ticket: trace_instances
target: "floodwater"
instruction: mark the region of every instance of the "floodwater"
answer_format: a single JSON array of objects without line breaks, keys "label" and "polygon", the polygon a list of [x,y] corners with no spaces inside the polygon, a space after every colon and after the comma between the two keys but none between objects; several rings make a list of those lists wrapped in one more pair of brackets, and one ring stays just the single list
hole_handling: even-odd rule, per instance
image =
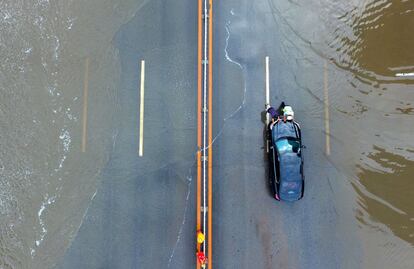
[{"label": "floodwater", "polygon": [[[118,1],[38,0],[34,1],[16,0],[0,2],[0,130],[0,268],[50,268],[64,252],[71,240],[76,234],[89,203],[96,191],[97,180],[101,170],[108,158],[116,132],[113,127],[113,115],[117,108],[117,85],[119,78],[119,63],[117,53],[112,44],[113,36],[122,24],[128,21],[144,1]],[[89,61],[88,74],[88,125],[85,153],[81,153],[83,109],[83,88],[87,61]]]},{"label": "floodwater", "polygon": [[[51,268],[62,256],[79,229],[90,202],[96,193],[100,173],[109,157],[117,133],[114,121],[116,110],[120,71],[118,54],[111,43],[115,34],[146,1],[120,1],[40,0],[32,1],[16,0],[0,2],[0,127],[0,268]],[[278,71],[279,80],[274,86],[282,89],[298,89],[305,98],[291,101],[300,113],[308,113],[308,120],[323,121],[324,103],[329,104],[330,130],[308,129],[309,133],[317,134],[324,140],[327,133],[330,138],[330,153],[326,158],[352,187],[343,193],[353,193],[345,198],[352,207],[363,250],[363,268],[413,268],[414,262],[414,166],[414,61],[412,28],[414,24],[414,1],[368,0],[337,1],[327,0],[296,1],[273,0],[268,2],[277,24],[281,43],[274,46],[279,58],[271,60],[284,68]],[[83,93],[85,76],[89,81],[88,122],[86,150],[82,153]],[[326,153],[324,141],[318,148],[313,149]],[[326,84],[329,102],[323,90]],[[288,90],[281,93],[285,97],[289,95]]]},{"label": "floodwater", "polygon": [[[352,186],[352,191],[344,189],[353,207],[363,254],[361,263],[363,268],[413,268],[414,262],[414,180],[414,61],[412,28],[414,24],[414,1],[397,1],[391,0],[369,1],[364,0],[342,1],[315,0],[311,1],[281,1],[273,0],[271,4],[275,20],[280,27],[277,32],[283,42],[277,46],[279,58],[277,64],[279,74],[283,79],[275,86],[281,89],[299,89],[302,100],[293,101],[301,106],[298,111],[306,110],[307,119],[319,122],[326,119],[324,111],[326,102],[329,108],[329,130],[306,130],[319,133],[325,140],[328,131],[330,142],[330,153],[326,158]],[[326,153],[325,143],[320,143],[319,150]],[[286,90],[282,95],[289,96]],[[327,87],[327,96],[323,93]]]}]

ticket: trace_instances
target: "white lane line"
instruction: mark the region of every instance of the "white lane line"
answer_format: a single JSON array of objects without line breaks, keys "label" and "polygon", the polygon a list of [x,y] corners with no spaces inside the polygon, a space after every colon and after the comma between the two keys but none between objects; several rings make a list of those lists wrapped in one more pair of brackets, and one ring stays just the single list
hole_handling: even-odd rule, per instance
[{"label": "white lane line", "polygon": [[414,76],[414,73],[396,73],[395,76],[398,77],[407,77]]},{"label": "white lane line", "polygon": [[141,62],[141,70],[140,89],[140,127],[139,146],[139,156],[143,156],[143,143],[144,123],[144,100],[145,80],[145,62],[143,59]]},{"label": "white lane line", "polygon": [[327,63],[325,60],[324,65],[324,100],[325,120],[325,124],[326,144],[326,155],[329,156],[330,154],[330,134],[329,115],[329,104],[328,85],[328,76],[327,67]]},{"label": "white lane line", "polygon": [[[266,100],[265,109],[267,110],[270,105],[270,97],[269,80],[269,58],[267,55],[265,58],[265,77],[266,95]],[[270,118],[269,120],[269,115],[270,114],[266,113],[266,124],[269,124]]]},{"label": "white lane line", "polygon": [[83,153],[86,152],[87,129],[87,122],[88,102],[88,98],[89,78],[89,58],[86,58],[85,61],[84,86],[83,93],[83,114],[82,135],[82,139],[81,150]]},{"label": "white lane line", "polygon": [[[203,63],[204,67],[203,80],[204,78],[203,85],[203,143],[203,150],[202,154],[203,168],[203,224],[202,229],[206,235],[206,214],[207,200],[206,202],[207,194],[207,181],[206,183],[207,175],[206,165],[207,157],[206,151],[207,147],[207,138],[206,134],[207,130],[207,60],[208,62],[207,53],[208,49],[207,45],[208,39],[208,19],[204,19],[204,59]],[[204,0],[204,14],[209,14],[207,6],[207,0]],[[206,248],[206,243],[204,240],[203,245],[203,250],[207,249]]]}]

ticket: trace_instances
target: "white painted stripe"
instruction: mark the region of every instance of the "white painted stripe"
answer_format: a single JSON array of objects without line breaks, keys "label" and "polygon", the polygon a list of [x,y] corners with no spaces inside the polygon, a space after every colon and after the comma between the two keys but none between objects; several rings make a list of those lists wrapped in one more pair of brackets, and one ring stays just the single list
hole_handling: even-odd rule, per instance
[{"label": "white painted stripe", "polygon": [[145,62],[143,59],[141,62],[141,71],[140,90],[140,125],[139,148],[139,156],[143,156],[143,144],[144,124],[144,100],[145,80]]},{"label": "white painted stripe", "polygon": [[401,77],[405,77],[414,76],[414,73],[396,73],[396,75],[394,76]]},{"label": "white painted stripe", "polygon": [[[207,200],[206,202],[207,194],[207,185],[206,181],[207,177],[206,170],[206,164],[207,156],[206,152],[207,146],[206,136],[207,126],[207,67],[207,60],[208,62],[207,53],[209,48],[207,47],[208,29],[208,19],[207,15],[208,13],[208,9],[207,0],[204,0],[204,62],[204,71],[203,76],[204,74],[203,89],[203,112],[204,110],[203,117],[203,151],[202,155],[203,167],[203,207],[207,207]],[[203,224],[202,228],[205,235],[207,233],[206,220],[206,212],[204,209],[203,214]],[[206,250],[206,240],[203,243],[203,249]]]},{"label": "white painted stripe", "polygon": [[[266,98],[265,109],[267,110],[270,105],[270,97],[269,80],[269,58],[267,55],[265,58],[265,76]],[[266,115],[266,124],[269,124],[270,120],[269,118],[269,114],[267,112]]]}]

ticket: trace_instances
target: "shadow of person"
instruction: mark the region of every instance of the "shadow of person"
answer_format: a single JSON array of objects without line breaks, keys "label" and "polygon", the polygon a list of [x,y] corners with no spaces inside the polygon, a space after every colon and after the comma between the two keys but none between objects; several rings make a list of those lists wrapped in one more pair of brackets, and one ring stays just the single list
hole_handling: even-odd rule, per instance
[{"label": "shadow of person", "polygon": [[273,159],[271,153],[272,153],[271,146],[271,135],[270,131],[269,126],[266,122],[266,116],[267,112],[263,111],[261,114],[261,119],[264,124],[262,135],[263,135],[263,160],[265,172],[264,171],[266,188],[268,191],[269,195],[273,197],[274,195],[274,181],[272,180],[274,177],[273,169],[270,169],[271,165],[273,165]]}]

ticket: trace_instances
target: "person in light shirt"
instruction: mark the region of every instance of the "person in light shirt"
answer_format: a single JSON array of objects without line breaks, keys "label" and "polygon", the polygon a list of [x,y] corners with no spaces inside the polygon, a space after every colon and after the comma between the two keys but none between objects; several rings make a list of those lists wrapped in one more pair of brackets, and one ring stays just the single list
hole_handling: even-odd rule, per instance
[{"label": "person in light shirt", "polygon": [[[274,125],[275,124],[281,120],[283,120],[283,122],[289,121],[293,121],[294,117],[294,112],[291,106],[285,105],[285,103],[283,101],[277,110],[274,107],[270,106],[267,109],[267,113],[269,113],[271,117],[271,121],[269,125],[269,128],[272,129]],[[279,116],[283,113],[283,117]]]}]

